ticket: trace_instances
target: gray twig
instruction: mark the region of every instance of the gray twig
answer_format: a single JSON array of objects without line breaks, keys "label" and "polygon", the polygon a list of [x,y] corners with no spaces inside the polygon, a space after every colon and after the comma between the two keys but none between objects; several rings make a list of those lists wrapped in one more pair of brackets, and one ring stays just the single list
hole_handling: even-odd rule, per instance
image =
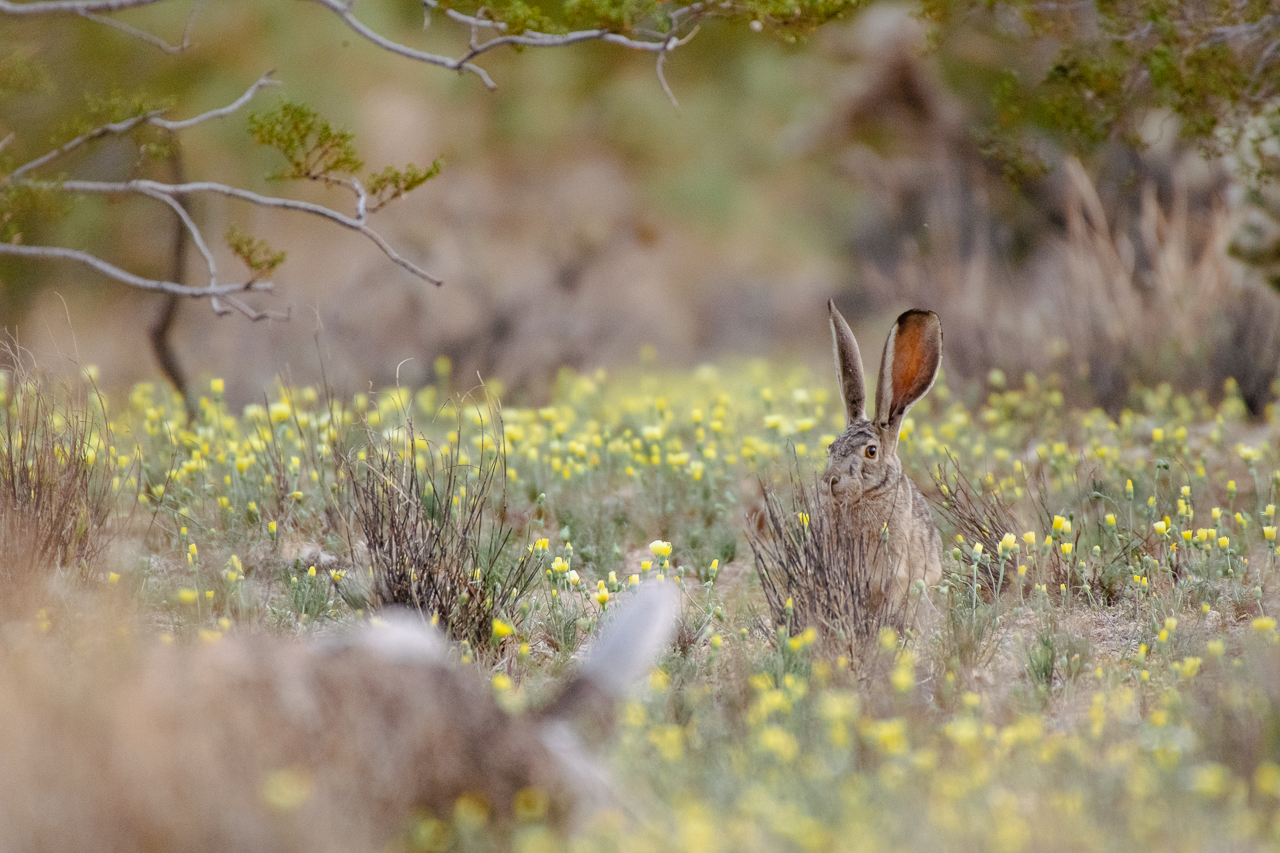
[{"label": "gray twig", "polygon": [[204,181],[179,184],[167,184],[150,180],[137,179],[123,182],[112,182],[69,180],[56,185],[68,192],[119,194],[124,193],[138,193],[151,196],[159,194],[174,196],[209,193],[231,197],[257,206],[303,212],[326,220],[363,235],[377,246],[392,262],[425,281],[439,286],[442,282],[396,252],[385,239],[359,218],[351,217],[319,204],[291,199],[268,196],[220,183]]},{"label": "gray twig", "polygon": [[67,142],[61,146],[14,169],[8,176],[7,181],[13,182],[30,172],[56,160],[87,143],[106,136],[123,134],[144,123],[172,131],[178,131],[211,119],[227,115],[241,109],[262,87],[277,84],[271,77],[274,72],[267,72],[250,86],[248,90],[235,101],[224,107],[212,110],[185,120],[171,121],[161,118],[166,110],[154,110],[117,122],[105,124]]}]

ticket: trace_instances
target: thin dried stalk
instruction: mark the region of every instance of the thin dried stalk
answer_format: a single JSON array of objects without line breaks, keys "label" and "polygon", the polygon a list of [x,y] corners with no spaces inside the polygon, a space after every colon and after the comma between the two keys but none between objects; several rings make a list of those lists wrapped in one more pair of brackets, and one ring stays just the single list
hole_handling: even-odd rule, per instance
[{"label": "thin dried stalk", "polygon": [[[4,613],[11,614],[27,604],[26,600],[54,572],[65,568],[84,578],[112,538],[111,521],[115,504],[108,472],[94,465],[98,447],[110,443],[104,436],[105,427],[84,403],[60,398],[56,390],[34,378],[20,374],[14,382],[0,381],[0,510],[0,587]],[[0,380],[9,380],[11,374],[4,374]]]},{"label": "thin dried stalk", "polygon": [[[933,479],[941,498],[933,504],[969,547],[961,549],[961,563],[973,572],[987,592],[996,592],[1018,577],[1016,555],[1002,551],[1001,543],[1005,536],[1019,528],[1014,513],[998,490],[975,487],[974,481],[954,455],[949,453],[933,473]],[[980,543],[983,547],[981,557],[975,558],[972,545]]]},{"label": "thin dried stalk", "polygon": [[528,548],[508,567],[507,553],[513,535],[500,510],[506,503],[506,466],[501,421],[495,418],[496,432],[491,442],[498,450],[483,452],[476,463],[459,461],[459,450],[433,447],[409,425],[392,439],[371,432],[366,459],[346,462],[353,493],[356,522],[367,544],[372,578],[369,603],[377,608],[403,604],[435,618],[453,639],[481,647],[490,643],[493,618],[512,613],[537,576],[540,564]]},{"label": "thin dried stalk", "polygon": [[790,500],[764,488],[765,512],[761,531],[747,534],[773,623],[794,636],[811,627],[817,630],[819,652],[828,655],[844,654],[859,662],[884,627],[891,627],[900,634],[913,622],[914,604],[889,592],[896,568],[882,538],[835,523],[823,509],[816,480],[810,488],[793,478]]}]

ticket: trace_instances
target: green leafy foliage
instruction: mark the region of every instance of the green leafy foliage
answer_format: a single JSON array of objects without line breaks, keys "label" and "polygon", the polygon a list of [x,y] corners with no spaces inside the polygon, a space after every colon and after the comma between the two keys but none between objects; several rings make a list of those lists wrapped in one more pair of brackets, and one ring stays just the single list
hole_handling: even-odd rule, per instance
[{"label": "green leafy foliage", "polygon": [[30,51],[14,49],[0,55],[0,98],[6,98],[16,95],[37,93],[47,90],[50,85],[48,70],[32,59]]},{"label": "green leafy foliage", "polygon": [[[693,4],[660,2],[656,0],[564,0],[559,4],[534,2],[523,0],[501,0],[497,3],[466,2],[449,4],[451,8],[504,23],[508,32],[517,34],[532,30],[549,34],[561,34],[574,30],[604,30],[629,36],[652,38],[654,33],[670,33],[673,28],[673,18]],[[711,15],[722,18],[766,21],[779,28],[779,33],[786,41],[794,41],[796,31],[807,31],[827,22],[843,17],[866,5],[864,0],[751,0],[749,2],[712,8],[701,7],[692,15],[682,15],[686,21]]]},{"label": "green leafy foliage", "polygon": [[661,6],[653,0],[565,0],[564,9],[567,19],[576,26],[607,29],[623,33],[630,33],[638,22],[654,17]]},{"label": "green leafy foliage", "polygon": [[226,232],[225,239],[230,249],[254,274],[251,281],[256,281],[266,275],[270,275],[272,271],[286,260],[285,251],[276,251],[264,240],[253,237],[235,226],[231,226]]},{"label": "green leafy foliage", "polygon": [[417,188],[440,173],[444,162],[438,157],[428,169],[422,169],[412,164],[408,165],[402,170],[389,166],[371,175],[367,182],[366,190],[373,199],[369,207],[370,212],[376,211],[397,198]]},{"label": "green leafy foliage", "polygon": [[53,184],[35,185],[0,185],[0,242],[21,243],[25,234],[40,222],[61,218],[71,206],[69,200]]},{"label": "green leafy foliage", "polygon": [[263,113],[253,113],[249,119],[250,132],[255,143],[278,150],[287,161],[287,167],[267,176],[273,180],[332,180],[333,175],[354,174],[363,168],[364,164],[355,151],[353,133],[335,128],[308,105],[283,100],[278,106]]},{"label": "green leafy foliage", "polygon": [[1038,4],[1024,0],[994,4],[969,0],[925,0],[922,10],[955,90],[965,93],[979,115],[973,131],[989,154],[1008,161],[1010,175],[1036,174],[1034,164],[1019,161],[1033,150],[1020,139],[1028,133],[1047,135],[1070,153],[1085,157],[1106,141],[1137,141],[1139,128],[1151,108],[1166,108],[1179,118],[1182,135],[1216,154],[1233,144],[1249,119],[1266,110],[1275,93],[1280,57],[1270,50],[1275,25],[1264,3],[1190,5],[1149,0],[1079,5]]},{"label": "green leafy foliage", "polygon": [[519,0],[511,0],[500,4],[491,10],[486,7],[486,11],[490,12],[490,16],[507,24],[509,32],[520,34],[530,30],[554,34],[566,33],[568,29],[564,21],[557,20],[545,10]]},{"label": "green leafy foliage", "polygon": [[[353,177],[364,168],[364,162],[357,154],[353,132],[335,128],[315,110],[303,103],[282,101],[277,107],[264,113],[253,113],[248,120],[254,142],[278,150],[287,161],[287,167],[267,176],[272,180],[311,180],[354,187]],[[443,163],[437,158],[426,170],[411,163],[402,169],[390,166],[369,175],[364,188],[370,197],[368,212],[374,212],[438,175]]]},{"label": "green leafy foliage", "polygon": [[[125,93],[114,90],[106,95],[86,94],[83,109],[61,125],[51,141],[55,145],[60,145],[75,138],[101,132],[102,127],[142,116],[163,114],[174,106],[173,99],[154,97],[144,92]],[[145,154],[161,158],[168,155],[170,147],[167,133],[142,121],[129,132]]]}]

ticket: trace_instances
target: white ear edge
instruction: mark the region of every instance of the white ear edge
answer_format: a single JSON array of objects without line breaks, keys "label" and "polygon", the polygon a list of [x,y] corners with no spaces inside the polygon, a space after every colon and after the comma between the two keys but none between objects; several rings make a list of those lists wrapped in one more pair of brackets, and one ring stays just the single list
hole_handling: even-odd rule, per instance
[{"label": "white ear edge", "polygon": [[[866,401],[864,372],[859,348],[856,339],[843,316],[836,307],[833,299],[828,299],[828,305],[833,344],[833,355],[840,385],[840,392],[844,402],[848,425],[865,417],[865,407]],[[843,354],[841,348],[842,340],[849,351]],[[856,399],[851,399],[851,393],[856,395]]]},{"label": "white ear edge", "polygon": [[673,582],[649,582],[641,587],[632,599],[623,604],[592,646],[579,674],[611,697],[620,698],[645,676],[672,638],[680,612],[680,593]]},{"label": "white ear edge", "polygon": [[895,343],[898,332],[896,323],[891,330],[886,340],[877,381],[876,396],[876,423],[882,426],[887,424],[893,395],[892,377]]}]

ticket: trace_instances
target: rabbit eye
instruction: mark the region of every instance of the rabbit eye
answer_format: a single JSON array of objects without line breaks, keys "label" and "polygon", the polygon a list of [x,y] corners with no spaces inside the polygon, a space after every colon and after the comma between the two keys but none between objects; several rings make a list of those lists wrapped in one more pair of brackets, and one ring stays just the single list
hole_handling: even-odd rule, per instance
[{"label": "rabbit eye", "polygon": [[864,454],[866,458],[871,459],[876,458],[877,452],[877,447],[874,445],[868,445],[864,450]]}]

